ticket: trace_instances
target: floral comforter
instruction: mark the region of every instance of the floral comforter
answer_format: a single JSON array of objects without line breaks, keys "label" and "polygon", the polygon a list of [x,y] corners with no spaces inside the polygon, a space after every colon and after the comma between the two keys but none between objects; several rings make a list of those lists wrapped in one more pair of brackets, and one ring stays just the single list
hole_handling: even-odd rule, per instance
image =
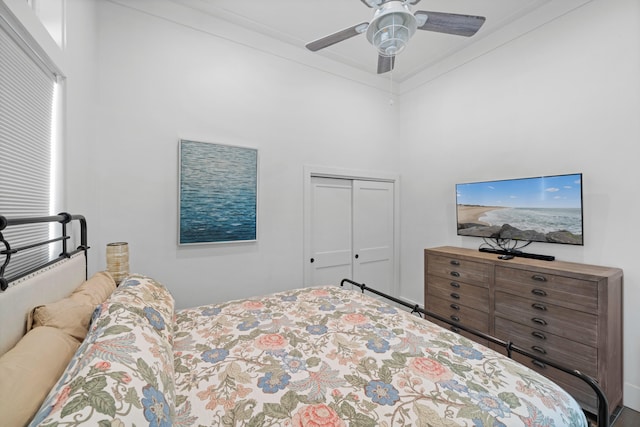
[{"label": "floral comforter", "polygon": [[585,426],[586,421],[577,403],[559,387],[532,371],[488,349],[417,317],[360,293],[335,287],[292,290],[265,297],[177,311],[174,340],[176,407],[180,425],[260,426],[492,426]]},{"label": "floral comforter", "polygon": [[145,276],[130,276],[96,312],[87,337],[30,425],[46,427],[77,426],[123,427],[260,426],[306,426],[323,427],[344,426],[489,427],[512,426],[586,427],[586,420],[577,403],[563,390],[531,370],[443,328],[360,293],[335,287],[297,289],[263,297],[175,311],[173,297],[163,285]]}]

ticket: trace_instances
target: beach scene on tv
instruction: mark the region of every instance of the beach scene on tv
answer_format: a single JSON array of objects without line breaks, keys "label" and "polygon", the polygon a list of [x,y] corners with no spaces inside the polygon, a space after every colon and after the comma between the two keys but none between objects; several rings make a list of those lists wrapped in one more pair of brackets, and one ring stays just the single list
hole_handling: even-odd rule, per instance
[{"label": "beach scene on tv", "polygon": [[469,236],[579,245],[583,245],[582,182],[581,174],[566,175],[456,184],[457,231],[460,236]]}]

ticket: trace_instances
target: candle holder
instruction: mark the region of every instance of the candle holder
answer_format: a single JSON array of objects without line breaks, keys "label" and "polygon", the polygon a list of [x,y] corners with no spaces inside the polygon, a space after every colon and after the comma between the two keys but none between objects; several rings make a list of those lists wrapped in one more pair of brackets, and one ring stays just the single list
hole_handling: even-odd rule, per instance
[{"label": "candle holder", "polygon": [[127,242],[114,242],[106,244],[106,251],[107,271],[111,274],[117,286],[129,273],[129,250]]}]

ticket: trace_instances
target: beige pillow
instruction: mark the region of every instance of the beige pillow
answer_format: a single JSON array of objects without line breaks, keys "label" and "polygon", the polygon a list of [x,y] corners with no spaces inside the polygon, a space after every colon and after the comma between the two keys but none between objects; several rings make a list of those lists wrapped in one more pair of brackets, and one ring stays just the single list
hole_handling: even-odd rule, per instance
[{"label": "beige pillow", "polygon": [[28,332],[15,346],[0,358],[0,414],[2,414],[2,427],[25,426],[37,412],[48,393],[62,374],[75,352],[79,346],[79,342],[56,328],[43,326],[36,328]]},{"label": "beige pillow", "polygon": [[95,308],[94,304],[84,301],[78,301],[71,297],[68,297],[58,301],[34,308],[32,315],[32,327],[35,328],[43,326],[48,326],[57,328],[69,335],[80,341],[84,340],[88,330],[92,314]]},{"label": "beige pillow", "polygon": [[95,306],[99,305],[107,299],[116,288],[116,283],[110,274],[105,271],[95,273],[90,279],[89,279],[81,284],[70,296],[75,299],[86,301]]},{"label": "beige pillow", "polygon": [[85,338],[93,312],[96,306],[105,301],[116,288],[115,282],[108,272],[98,272],[89,279],[81,284],[70,296],[61,300],[34,308],[27,318],[27,330],[41,326],[50,326],[58,328],[77,339],[81,341]]}]

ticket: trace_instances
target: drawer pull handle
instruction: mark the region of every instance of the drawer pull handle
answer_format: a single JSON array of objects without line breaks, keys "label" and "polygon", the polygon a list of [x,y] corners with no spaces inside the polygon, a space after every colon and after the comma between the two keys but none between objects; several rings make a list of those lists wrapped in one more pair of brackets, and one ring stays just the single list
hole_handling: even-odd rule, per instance
[{"label": "drawer pull handle", "polygon": [[454,277],[460,277],[460,273],[456,271],[452,271],[451,273],[450,271],[450,275]]},{"label": "drawer pull handle", "polygon": [[457,260],[451,260],[450,263],[451,265],[458,266],[460,265],[460,262]]},{"label": "drawer pull handle", "polygon": [[542,354],[546,354],[546,350],[544,348],[537,346],[532,346],[531,349]]},{"label": "drawer pull handle", "polygon": [[531,363],[539,368],[543,368],[542,369],[546,368],[546,364],[543,363],[539,361],[534,359],[535,360],[531,360]]},{"label": "drawer pull handle", "polygon": [[544,290],[540,289],[534,289],[530,292],[533,294],[537,296],[547,296],[547,294]]},{"label": "drawer pull handle", "polygon": [[531,321],[537,324],[545,326],[547,325],[547,322],[543,319],[534,317],[534,318],[531,319]]},{"label": "drawer pull handle", "polygon": [[451,282],[450,285],[451,286],[455,288],[460,288],[460,284],[456,282]]},{"label": "drawer pull handle", "polygon": [[543,340],[546,340],[546,336],[542,333],[537,331],[534,331],[530,334],[536,338]]},{"label": "drawer pull handle", "polygon": [[454,303],[450,304],[450,307],[455,310],[460,310],[460,306],[456,304],[452,304]]},{"label": "drawer pull handle", "polygon": [[459,329],[455,327],[451,326],[453,327],[450,327],[450,330],[453,332],[458,333],[459,331]]},{"label": "drawer pull handle", "polygon": [[460,295],[456,293],[451,293],[450,296],[455,299],[460,299]]},{"label": "drawer pull handle", "polygon": [[534,309],[542,311],[546,311],[547,309],[547,307],[543,304],[537,303],[532,304],[532,306]]},{"label": "drawer pull handle", "polygon": [[459,322],[460,320],[460,318],[459,317],[455,315],[452,315],[450,316],[451,320],[452,320],[456,322]]},{"label": "drawer pull handle", "polygon": [[531,276],[532,280],[540,282],[546,282],[547,280],[545,276],[539,275],[536,274],[536,275]]}]

